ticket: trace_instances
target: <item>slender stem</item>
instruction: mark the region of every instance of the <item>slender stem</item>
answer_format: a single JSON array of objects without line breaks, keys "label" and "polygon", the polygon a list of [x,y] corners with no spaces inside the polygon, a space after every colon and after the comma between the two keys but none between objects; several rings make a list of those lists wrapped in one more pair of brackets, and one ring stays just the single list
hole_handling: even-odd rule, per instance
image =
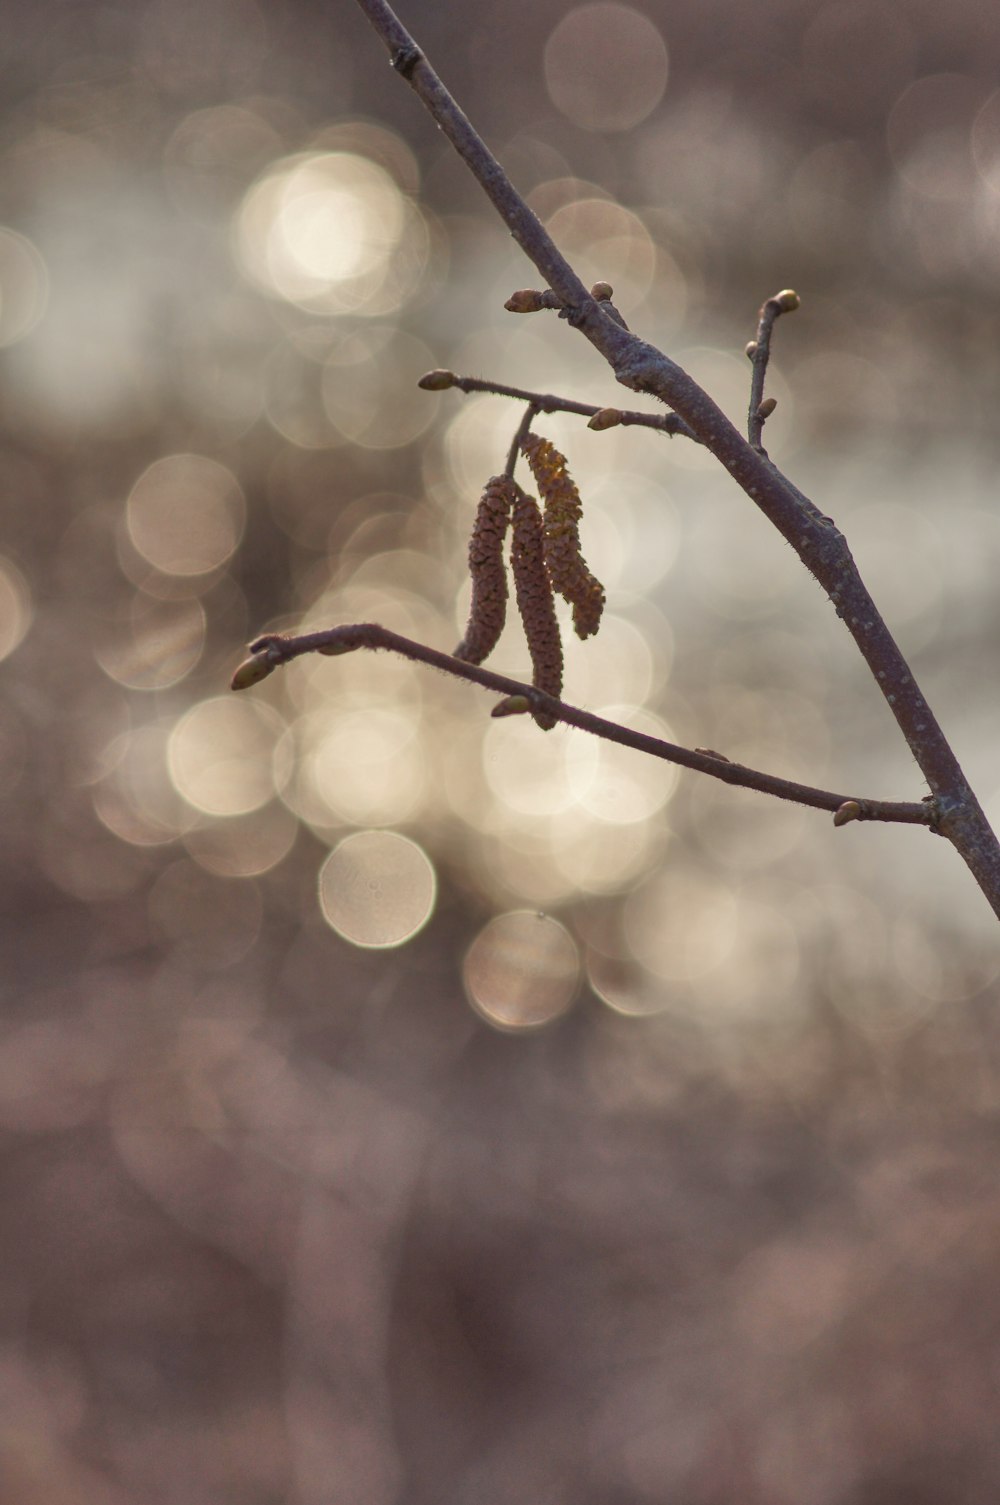
[{"label": "slender stem", "polygon": [[929,786],[933,800],[933,827],[953,843],[1000,918],[1000,846],[953,752],[916,683],[908,665],[864,585],[844,539],[832,522],[814,508],[765,456],[748,443],[708,394],[674,361],[621,326],[589,292],[523,199],[385,0],[357,0],[389,51],[394,67],[407,80],[479,182],[506,225],[562,305],[562,314],[605,358],[621,385],[656,396],[675,411],[783,536],[828,595],[854,639]]},{"label": "slender stem", "polygon": [[[570,705],[523,682],[467,662],[372,623],[347,624],[300,635],[265,634],[249,645],[260,672],[244,681],[247,685],[296,657],[313,652],[333,656],[362,649],[391,651],[507,697],[520,697],[525,703],[522,709],[542,710],[558,721],[618,744],[705,774],[732,785],[748,788],[802,805],[838,813],[845,805],[858,807],[849,819],[928,825],[934,820],[929,803],[883,801],[825,790],[774,776],[733,762],[721,754],[701,749],[689,749],[629,728]],[[241,681],[234,688],[246,687]]]},{"label": "slender stem", "polygon": [[[528,389],[511,386],[488,379],[448,373],[452,378],[448,385],[466,394],[477,392],[506,397],[530,403],[536,412],[551,413],[562,412],[589,418],[604,410],[607,405],[588,404],[553,394],[544,394]],[[621,426],[645,427],[670,436],[683,436],[700,443],[684,421],[675,414],[663,414],[623,410],[618,410],[617,423]]]},{"label": "slender stem", "polygon": [[539,410],[534,402],[529,402],[525,409],[512,441],[508,454],[505,473],[508,478],[513,479],[516,464],[520,454],[522,442],[530,431],[533,421]]},{"label": "slender stem", "polygon": [[[782,313],[794,311],[799,305],[799,296],[790,290],[786,290],[766,300],[760,311],[756,338],[746,349],[752,363],[752,371],[748,423],[748,439],[753,448],[762,453],[762,434],[768,411],[763,405],[764,384],[771,351],[771,338],[775,322]],[[772,398],[768,405],[772,411],[775,403]]]}]

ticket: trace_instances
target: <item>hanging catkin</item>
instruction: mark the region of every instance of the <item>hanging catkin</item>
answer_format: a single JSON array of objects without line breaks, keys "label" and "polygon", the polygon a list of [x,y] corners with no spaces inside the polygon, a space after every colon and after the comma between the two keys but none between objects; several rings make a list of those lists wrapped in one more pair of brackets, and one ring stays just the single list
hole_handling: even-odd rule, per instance
[{"label": "hanging catkin", "polygon": [[582,506],[578,490],[568,472],[565,458],[547,439],[530,432],[522,442],[522,449],[529,463],[544,502],[544,560],[553,589],[571,604],[575,631],[582,640],[597,632],[605,603],[605,589],[588,568],[582,554],[579,533]]},{"label": "hanging catkin", "polygon": [[[542,517],[537,502],[512,481],[511,485],[514,498],[511,561],[515,583],[517,603],[522,620],[533,666],[533,686],[556,697],[561,695],[563,662],[561,642],[550,580],[544,562]],[[532,713],[537,724],[546,731],[556,724],[554,718],[539,710]]]},{"label": "hanging catkin", "polygon": [[505,476],[493,476],[485,485],[478,506],[468,554],[472,586],[470,614],[464,637],[454,653],[455,657],[474,664],[481,664],[496,645],[505,624],[507,593],[507,581],[503,553],[503,545],[508,526],[514,492],[513,483]]}]

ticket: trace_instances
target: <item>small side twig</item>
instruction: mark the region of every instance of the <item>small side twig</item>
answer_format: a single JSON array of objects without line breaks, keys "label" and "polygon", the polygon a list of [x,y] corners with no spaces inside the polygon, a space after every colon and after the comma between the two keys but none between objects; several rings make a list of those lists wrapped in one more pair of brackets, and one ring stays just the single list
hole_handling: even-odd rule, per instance
[{"label": "small side twig", "polygon": [[[686,423],[676,414],[661,414],[622,410],[575,401],[552,394],[545,394],[481,378],[460,375],[445,369],[434,369],[420,378],[417,385],[426,390],[439,391],[454,388],[466,394],[480,392],[531,403],[535,413],[550,413],[562,412],[592,419],[604,414],[614,413],[614,425],[643,427],[672,436],[682,436],[697,443],[701,442]],[[611,427],[612,423],[601,423],[598,427]]]},{"label": "small side twig", "polygon": [[746,347],[746,352],[752,363],[752,371],[748,423],[748,436],[750,444],[761,454],[765,454],[762,445],[762,434],[764,423],[777,406],[774,398],[764,399],[764,384],[770,356],[772,334],[775,322],[781,314],[795,311],[800,305],[799,295],[791,289],[785,289],[768,299],[761,308],[756,336]]},{"label": "small side twig", "polygon": [[508,453],[505,471],[506,476],[513,478],[516,465],[523,444],[530,431],[535,417],[540,410],[532,400],[526,408],[519,424]]},{"label": "small side twig", "polygon": [[496,709],[502,716],[520,709],[571,726],[620,745],[711,776],[727,783],[837,815],[850,807],[835,824],[861,820],[932,826],[935,814],[931,802],[902,802],[877,800],[825,790],[778,777],[728,760],[723,754],[703,749],[689,749],[631,729],[571,705],[528,684],[456,658],[373,623],[343,625],[299,635],[265,634],[249,645],[252,656],[235,673],[232,688],[248,688],[290,660],[314,652],[334,657],[361,649],[392,651],[506,697]]}]

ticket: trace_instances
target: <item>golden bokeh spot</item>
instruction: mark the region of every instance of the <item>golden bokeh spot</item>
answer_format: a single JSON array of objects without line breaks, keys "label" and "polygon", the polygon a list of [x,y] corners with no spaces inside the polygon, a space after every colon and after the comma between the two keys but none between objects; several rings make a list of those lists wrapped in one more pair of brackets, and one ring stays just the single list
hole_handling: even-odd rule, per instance
[{"label": "golden bokeh spot", "polygon": [[169,769],[175,788],[192,807],[208,815],[229,816],[243,814],[266,805],[276,792],[275,752],[286,726],[279,715],[269,705],[252,697],[236,699],[226,695],[197,703],[180,718],[170,736],[168,752]]},{"label": "golden bokeh spot", "polygon": [[242,537],[246,510],[243,493],[234,475],[226,467],[202,455],[180,453],[161,458],[148,467],[135,483],[126,503],[126,520],[130,541],[142,556],[163,573],[184,576],[198,576],[220,568],[231,557]]},{"label": "golden bokeh spot", "polygon": [[273,165],[247,192],[235,222],[236,255],[247,278],[266,294],[320,314],[384,315],[397,310],[418,286],[427,263],[429,237],[422,216],[384,168],[368,158],[348,151],[298,153]]},{"label": "golden bokeh spot", "polygon": [[478,934],[465,956],[463,976],[468,997],[478,1013],[498,1030],[513,1031],[537,1029],[553,1021],[568,1010],[578,987],[580,966],[577,945],[565,927],[549,916],[527,911],[518,911],[495,917]]},{"label": "golden bokeh spot", "polygon": [[653,112],[664,94],[668,73],[668,53],[661,32],[652,20],[630,6],[616,3],[595,3],[575,6],[556,26],[544,49],[545,80],[550,97],[558,109],[576,125],[594,132],[621,132],[635,128]]},{"label": "golden bokeh spot", "polygon": [[433,913],[437,888],[436,872],[427,854],[416,842],[391,831],[362,831],[347,837],[335,847],[323,864],[319,877],[319,902],[324,919],[341,937],[362,948],[389,948],[404,944],[420,931]]}]

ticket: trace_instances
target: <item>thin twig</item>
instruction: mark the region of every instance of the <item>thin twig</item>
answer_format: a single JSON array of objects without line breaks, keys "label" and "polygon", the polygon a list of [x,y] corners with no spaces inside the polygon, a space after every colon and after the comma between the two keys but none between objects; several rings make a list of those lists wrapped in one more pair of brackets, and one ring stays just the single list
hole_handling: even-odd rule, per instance
[{"label": "thin twig", "polygon": [[233,688],[245,688],[292,659],[314,652],[335,657],[358,649],[388,650],[508,697],[524,699],[523,709],[544,712],[555,720],[614,743],[705,774],[730,784],[835,814],[852,805],[847,819],[930,825],[934,817],[928,803],[882,801],[815,788],[740,765],[715,752],[688,749],[610,721],[570,705],[523,682],[464,661],[373,623],[347,624],[300,635],[265,634],[250,644],[251,659],[236,672]]},{"label": "thin twig", "polygon": [[[464,393],[487,393],[530,403],[536,412],[551,413],[562,412],[589,418],[607,410],[606,405],[594,405],[504,384],[487,379],[460,375],[453,372],[434,371],[419,382],[432,390],[444,390],[450,386]],[[700,442],[685,422],[675,414],[660,414],[616,409],[616,425],[644,427],[671,436],[683,436],[696,442]]]},{"label": "thin twig", "polygon": [[775,322],[781,314],[793,311],[799,307],[800,301],[795,291],[787,289],[766,300],[760,311],[756,337],[746,349],[752,363],[752,371],[748,423],[748,436],[750,444],[763,455],[762,434],[764,423],[776,405],[774,399],[764,400],[764,384],[771,351],[771,337]]},{"label": "thin twig", "polygon": [[520,453],[522,442],[529,432],[535,416],[539,411],[539,407],[531,400],[526,407],[511,444],[508,454],[505,471],[505,475],[512,479]]}]

